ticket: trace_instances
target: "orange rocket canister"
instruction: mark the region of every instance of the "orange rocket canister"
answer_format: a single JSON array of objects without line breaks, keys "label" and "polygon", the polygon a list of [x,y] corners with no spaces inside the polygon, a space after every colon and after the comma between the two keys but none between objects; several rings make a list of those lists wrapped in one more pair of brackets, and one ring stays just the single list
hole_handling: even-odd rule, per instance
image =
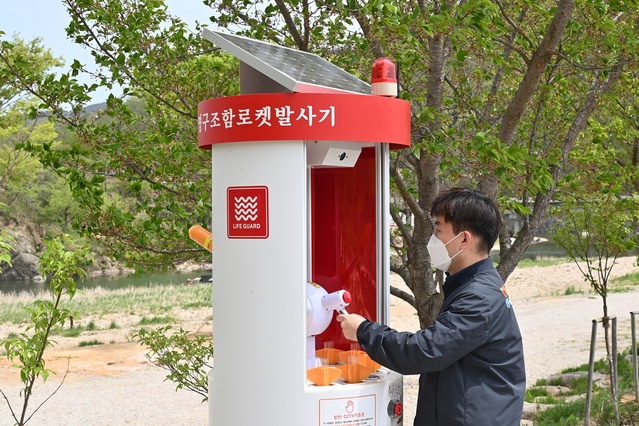
[{"label": "orange rocket canister", "polygon": [[198,225],[193,225],[189,230],[189,237],[194,241],[200,245],[205,248],[210,252],[212,252],[212,234],[208,231],[202,227]]}]

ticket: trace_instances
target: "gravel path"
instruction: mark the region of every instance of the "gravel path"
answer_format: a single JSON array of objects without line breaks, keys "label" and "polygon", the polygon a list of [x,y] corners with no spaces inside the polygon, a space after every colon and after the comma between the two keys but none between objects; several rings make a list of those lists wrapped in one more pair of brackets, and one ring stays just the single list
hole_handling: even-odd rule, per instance
[{"label": "gravel path", "polygon": [[[156,426],[208,426],[208,409],[206,404],[201,404],[201,397],[189,391],[176,391],[172,383],[163,382],[165,376],[164,371],[150,364],[141,364],[139,367],[120,376],[97,376],[89,377],[82,381],[65,382],[60,389],[29,422],[28,426],[110,426],[133,425]],[[51,379],[44,385],[37,386],[32,407],[36,407],[42,400],[53,392],[59,381]],[[0,406],[0,425],[5,426],[13,425],[6,403]],[[18,389],[14,387],[7,390],[13,395],[17,395]]]},{"label": "gravel path", "polygon": [[[71,357],[70,372],[60,391],[47,402],[28,424],[32,426],[56,425],[75,426],[145,425],[152,426],[196,426],[208,424],[207,405],[200,403],[202,397],[185,390],[176,391],[173,383],[164,381],[165,371],[149,364],[144,357],[144,350],[137,345],[126,341],[125,330],[118,330],[121,337],[99,337],[114,344],[85,348],[67,347],[63,340],[47,365],[63,373],[69,356]],[[602,316],[601,299],[594,294],[577,294],[562,296],[568,288],[576,292],[588,290],[575,266],[570,263],[556,266],[522,268],[513,272],[507,283],[523,335],[529,385],[562,369],[587,363],[592,320]],[[609,313],[618,317],[619,350],[630,347],[630,311],[639,311],[639,290],[628,293],[612,293],[609,298]],[[391,325],[396,329],[414,331],[419,327],[413,308],[394,297],[391,301]],[[0,388],[16,402],[19,390],[15,376],[16,372],[4,359],[0,361]],[[406,376],[405,381],[405,426],[412,426],[417,386],[417,376]],[[58,375],[53,377],[44,385],[38,383],[34,396],[33,407],[53,391],[62,378]],[[634,265],[635,258],[622,258],[613,270],[614,277],[638,270]],[[0,397],[0,426],[9,426],[13,424],[6,404]],[[195,330],[211,313],[204,310],[195,315],[191,312],[191,323]],[[597,359],[604,356],[603,331],[599,330]],[[0,324],[0,338],[5,337],[10,330]],[[393,284],[399,286],[404,284],[394,275]]]}]

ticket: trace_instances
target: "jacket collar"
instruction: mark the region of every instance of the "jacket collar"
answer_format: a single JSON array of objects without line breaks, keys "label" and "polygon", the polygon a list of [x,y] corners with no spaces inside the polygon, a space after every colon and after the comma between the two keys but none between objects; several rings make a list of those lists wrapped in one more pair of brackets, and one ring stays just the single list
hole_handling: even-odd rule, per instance
[{"label": "jacket collar", "polygon": [[469,282],[473,276],[493,268],[493,263],[491,257],[489,257],[465,268],[457,273],[447,276],[443,286],[445,298],[457,288],[464,284]]}]

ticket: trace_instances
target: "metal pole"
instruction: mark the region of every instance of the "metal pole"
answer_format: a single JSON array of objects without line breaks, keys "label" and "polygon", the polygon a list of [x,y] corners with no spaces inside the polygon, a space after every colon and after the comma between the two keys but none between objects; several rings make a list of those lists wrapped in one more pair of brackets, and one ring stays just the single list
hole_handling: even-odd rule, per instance
[{"label": "metal pole", "polygon": [[615,400],[617,401],[619,400],[618,393],[618,371],[617,348],[617,319],[615,315],[612,319],[612,369],[611,376],[613,381],[614,391]]},{"label": "metal pole", "polygon": [[585,417],[584,426],[590,426],[590,420],[589,422],[591,404],[592,400],[592,388],[593,384],[592,382],[594,370],[594,362],[596,341],[597,327],[597,321],[595,318],[592,322],[592,327],[591,340],[589,364],[586,400]]},{"label": "metal pole", "polygon": [[639,374],[638,363],[637,348],[636,325],[636,315],[639,311],[630,312],[631,316],[631,325],[632,347],[633,371],[634,381],[635,401],[639,402]]}]

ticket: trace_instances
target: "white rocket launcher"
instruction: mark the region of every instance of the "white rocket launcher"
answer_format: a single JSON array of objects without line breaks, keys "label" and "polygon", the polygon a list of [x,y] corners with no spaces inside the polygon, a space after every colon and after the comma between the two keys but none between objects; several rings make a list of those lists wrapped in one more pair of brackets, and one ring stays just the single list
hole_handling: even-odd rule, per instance
[{"label": "white rocket launcher", "polygon": [[307,367],[308,369],[320,366],[320,360],[315,356],[316,350],[315,337],[325,331],[328,327],[333,317],[333,311],[337,311],[341,313],[345,312],[344,308],[350,304],[351,300],[351,296],[349,292],[345,290],[341,290],[329,294],[324,288],[315,283],[309,282],[307,285]]}]

